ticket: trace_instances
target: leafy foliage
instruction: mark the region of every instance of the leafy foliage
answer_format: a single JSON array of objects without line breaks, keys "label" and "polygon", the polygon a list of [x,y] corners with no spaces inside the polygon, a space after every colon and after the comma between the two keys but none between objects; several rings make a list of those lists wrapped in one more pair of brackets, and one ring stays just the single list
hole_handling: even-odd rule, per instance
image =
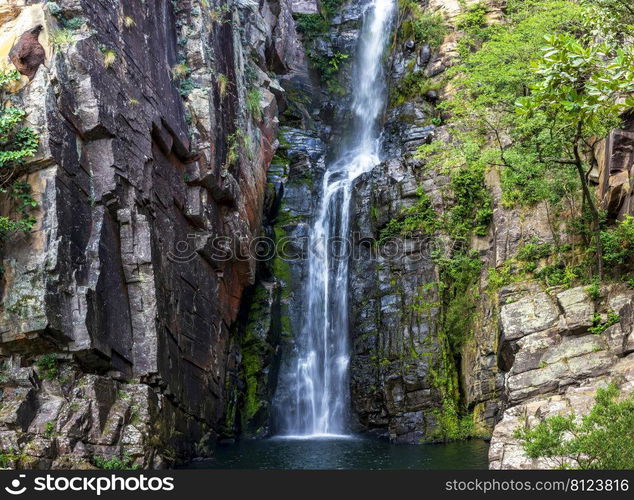
[{"label": "leafy foliage", "polygon": [[619,389],[612,384],[606,388],[598,390],[595,403],[589,414],[577,421],[574,415],[549,417],[531,429],[528,425],[516,430],[516,437],[521,440],[526,454],[531,458],[546,458],[562,468],[595,469],[609,469],[622,470],[634,468],[634,440],[628,438],[634,435],[634,395],[618,401]]},{"label": "leafy foliage", "polygon": [[141,468],[138,464],[134,464],[132,459],[129,455],[125,454],[121,458],[115,457],[108,458],[100,456],[93,456],[93,463],[97,468],[105,470],[137,470]]},{"label": "leafy foliage", "polygon": [[36,361],[35,365],[38,369],[40,375],[45,379],[50,380],[54,379],[58,376],[59,372],[59,366],[57,356],[53,353],[43,355]]},{"label": "leafy foliage", "polygon": [[634,217],[626,215],[624,219],[616,224],[615,228],[607,229],[601,232],[601,239],[603,246],[603,258],[607,266],[624,266],[631,265],[634,254]]},{"label": "leafy foliage", "polygon": [[587,177],[595,162],[586,160],[593,157],[593,138],[606,136],[611,129],[619,125],[619,118],[624,111],[634,108],[634,50],[630,47],[623,49],[610,44],[580,39],[569,34],[556,34],[546,38],[549,43],[543,50],[543,56],[535,66],[535,74],[539,76],[537,83],[531,86],[532,94],[517,101],[517,113],[530,117],[539,116],[549,132],[551,149],[558,153],[550,162],[572,169],[577,173],[582,189],[583,208],[590,218],[594,243],[597,254],[599,276],[603,276],[602,236],[600,230],[601,218]]},{"label": "leafy foliage", "polygon": [[246,104],[247,108],[254,120],[259,121],[262,119],[263,111],[260,103],[261,97],[260,89],[254,88],[249,90],[247,94]]},{"label": "leafy foliage", "polygon": [[[33,130],[22,125],[26,112],[17,106],[3,103],[0,107],[0,172],[3,180],[0,186],[0,192],[16,202],[17,216],[0,215],[0,241],[17,232],[30,232],[36,220],[29,213],[29,209],[35,207],[36,203],[31,196],[29,185],[24,182],[15,181],[19,166],[27,159],[37,152],[39,140]],[[20,76],[18,71],[0,71],[0,98],[4,99],[3,91],[10,82],[19,80]]]},{"label": "leafy foliage", "polygon": [[410,39],[418,43],[426,43],[433,47],[437,46],[441,44],[447,32],[447,28],[442,14],[425,11],[421,4],[413,0],[401,0],[399,7],[399,16],[400,24],[398,32],[398,36],[400,40],[406,40]]},{"label": "leafy foliage", "polygon": [[437,227],[437,216],[432,206],[431,201],[428,196],[423,190],[419,188],[418,192],[419,200],[413,205],[405,209],[396,217],[390,220],[388,224],[380,231],[379,238],[379,243],[383,243],[390,238],[397,237],[409,238],[416,235],[425,234],[432,234]]}]

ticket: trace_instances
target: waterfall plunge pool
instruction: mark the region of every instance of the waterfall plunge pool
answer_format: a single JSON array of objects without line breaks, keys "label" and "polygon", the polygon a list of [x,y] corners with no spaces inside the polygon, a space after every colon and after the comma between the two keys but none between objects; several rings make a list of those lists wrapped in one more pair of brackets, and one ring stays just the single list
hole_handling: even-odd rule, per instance
[{"label": "waterfall plunge pool", "polygon": [[317,439],[275,438],[256,440],[242,440],[236,443],[220,445],[215,449],[215,458],[191,462],[187,468],[194,469],[216,469],[325,470],[340,469],[363,470],[395,470],[488,469],[488,443],[481,440],[474,440],[442,444],[408,445],[395,445],[383,440],[353,436],[345,436],[334,438],[325,436]]}]

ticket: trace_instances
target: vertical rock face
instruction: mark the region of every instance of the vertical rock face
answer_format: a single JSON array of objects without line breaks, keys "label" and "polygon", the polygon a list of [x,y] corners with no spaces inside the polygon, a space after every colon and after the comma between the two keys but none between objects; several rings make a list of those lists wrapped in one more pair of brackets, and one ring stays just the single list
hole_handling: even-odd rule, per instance
[{"label": "vertical rock face", "polygon": [[[2,244],[0,331],[0,456],[9,467],[57,468],[90,467],[113,458],[128,466],[162,467],[207,452],[214,439],[275,432],[274,407],[288,398],[288,388],[278,381],[279,363],[293,363],[293,336],[304,324],[307,228],[318,200],[328,145],[336,146],[348,107],[349,64],[366,0],[344,2],[322,35],[297,34],[294,17],[319,13],[321,6],[316,0],[201,0],[134,2],[119,0],[61,0],[43,3],[11,0],[0,5],[0,60],[5,61],[19,36],[39,25],[45,60],[32,77],[13,86],[7,99],[27,110],[27,121],[41,139],[38,154],[16,173],[32,187],[37,223],[30,235],[17,235]],[[352,246],[350,269],[351,393],[355,427],[404,444],[436,439],[444,397],[436,372],[445,355],[440,323],[439,272],[432,258],[432,240],[424,235],[399,235],[389,244],[382,240],[389,222],[418,204],[423,193],[438,214],[452,204],[447,174],[428,168],[416,150],[434,138],[449,139],[434,107],[441,91],[431,90],[417,97],[391,101],[384,123],[385,162],[359,179],[353,195]],[[632,291],[612,284],[593,300],[584,288],[546,289],[535,282],[522,282],[486,294],[487,269],[502,266],[527,241],[553,242],[547,209],[539,204],[528,212],[503,206],[499,178],[493,170],[486,179],[494,207],[490,232],[469,242],[485,266],[474,293],[473,336],[461,349],[455,376],[461,403],[473,414],[476,433],[493,434],[490,455],[492,468],[546,467],[547,463],[527,460],[513,434],[518,425],[561,412],[585,413],[590,407],[597,387],[614,380],[626,392],[634,391]],[[429,0],[424,8],[442,13],[451,30],[436,49],[410,40],[394,44],[389,58],[391,86],[398,88],[413,71],[437,83],[458,57],[455,19],[462,7],[458,0]],[[611,219],[631,214],[632,126],[629,122],[604,143],[595,177],[601,201]],[[265,236],[275,242],[279,253],[256,259],[253,238]],[[490,0],[487,20],[497,22],[502,18],[504,1]],[[10,199],[0,199],[3,211],[15,210]],[[607,327],[600,336],[591,332],[597,321]]]},{"label": "vertical rock face", "polygon": [[394,239],[387,243],[376,246],[375,242],[380,239],[380,228],[404,209],[415,204],[418,198],[417,187],[409,161],[389,160],[359,182],[354,193],[353,240],[354,246],[351,269],[351,313],[353,356],[351,370],[353,407],[362,428],[386,435],[394,442],[417,443],[429,437],[434,427],[434,409],[439,406],[440,395],[429,382],[430,369],[439,352],[435,331],[438,312],[437,276],[428,241],[421,239]]},{"label": "vertical rock face", "polygon": [[[350,274],[350,294],[352,349],[351,374],[352,405],[359,428],[386,437],[396,443],[418,443],[435,439],[438,412],[442,405],[441,389],[434,384],[432,373],[442,355],[441,342],[438,335],[439,296],[438,291],[438,272],[432,259],[433,239],[423,234],[393,235],[384,241],[383,235],[390,221],[398,218],[408,209],[415,209],[422,194],[427,195],[435,210],[442,210],[442,190],[448,179],[444,175],[432,171],[421,173],[422,160],[416,155],[418,147],[429,143],[439,132],[432,123],[433,108],[428,99],[421,97],[401,104],[391,102],[386,114],[384,133],[385,162],[358,181],[353,196],[353,247]],[[434,66],[437,75],[450,65],[452,40],[449,36],[440,49],[433,52],[428,44],[418,45],[411,41],[393,51],[390,58],[390,85],[395,88],[412,72],[425,72]]]},{"label": "vertical rock face", "polygon": [[[555,290],[545,292],[536,287],[514,286],[501,290],[506,303],[501,308],[500,352],[505,354],[501,363],[505,372],[502,397],[505,410],[493,433],[490,451],[490,468],[546,468],[554,466],[546,459],[532,460],[527,458],[514,434],[515,430],[526,424],[533,425],[548,416],[559,414],[587,414],[593,406],[597,389],[613,381],[625,394],[634,390],[634,344],[632,338],[632,290],[621,286],[613,285],[602,287],[599,299],[593,300],[583,286],[559,292]],[[599,314],[606,329],[599,335],[592,327],[597,322],[595,314]]]},{"label": "vertical rock face", "polygon": [[[469,245],[482,262],[482,271],[472,293],[474,310],[470,334],[456,359],[460,402],[473,418],[473,434],[492,437],[490,460],[493,468],[543,467],[549,464],[527,459],[513,434],[526,415],[531,423],[557,412],[588,413],[597,389],[613,380],[626,393],[632,392],[630,322],[631,289],[621,286],[604,287],[600,299],[591,300],[584,288],[548,288],[535,282],[521,281],[498,292],[488,284],[489,271],[504,265],[530,240],[553,245],[557,231],[543,203],[527,209],[510,208],[503,203],[498,171],[490,170],[485,181],[492,198],[493,213],[488,235],[473,237]],[[404,209],[415,206],[424,192],[437,214],[452,206],[452,195],[447,176],[430,168],[415,151],[433,138],[450,141],[444,126],[436,126],[434,104],[439,97],[436,91],[404,100],[393,100],[386,114],[384,137],[386,162],[358,182],[354,196],[353,237],[350,294],[353,355],[351,368],[353,408],[360,428],[386,436],[394,442],[417,443],[434,439],[441,422],[437,421],[446,396],[438,385],[438,362],[443,358],[442,315],[437,286],[439,276],[430,251],[439,250],[448,255],[442,243],[431,249],[424,234],[397,235],[388,246],[381,238],[390,220],[398,220]],[[456,61],[458,32],[454,20],[461,11],[460,1],[430,1],[426,9],[443,13],[450,32],[436,49],[408,40],[391,53],[391,85],[397,89],[411,72],[419,72],[434,82]],[[612,133],[598,156],[600,170],[594,173],[604,207],[613,219],[631,213],[632,124],[626,121],[624,129]],[[487,23],[498,23],[503,17],[503,2],[487,2]],[[617,316],[621,319],[600,336],[590,332],[598,324],[610,324]]]},{"label": "vertical rock face", "polygon": [[225,405],[225,383],[232,329],[239,314],[243,290],[254,283],[256,263],[248,242],[260,233],[268,167],[277,145],[277,113],[286,106],[282,80],[292,80],[303,67],[303,52],[295,34],[289,1],[260,2],[155,1],[139,5],[117,0],[62,0],[29,6],[15,0],[1,10],[0,45],[4,59],[15,38],[40,23],[45,27],[39,38],[48,56],[31,83],[12,96],[28,111],[28,120],[40,138],[39,154],[23,168],[37,203],[37,226],[31,234],[8,241],[2,251],[3,266],[0,352],[4,360],[0,442],[15,466],[50,467],[80,466],[96,457],[125,456],[144,466],[156,466],[192,455],[199,440],[203,444],[219,430]]}]

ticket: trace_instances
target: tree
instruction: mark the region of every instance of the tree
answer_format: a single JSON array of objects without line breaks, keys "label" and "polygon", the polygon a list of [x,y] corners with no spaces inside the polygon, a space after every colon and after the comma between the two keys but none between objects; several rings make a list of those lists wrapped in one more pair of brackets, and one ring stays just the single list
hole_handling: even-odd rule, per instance
[{"label": "tree", "polygon": [[581,0],[581,4],[586,8],[586,12],[587,26],[590,30],[592,36],[596,38],[608,39],[618,42],[622,42],[634,35],[634,6],[630,0]]},{"label": "tree", "polygon": [[517,430],[515,435],[522,443],[526,455],[531,458],[546,458],[560,468],[634,470],[634,442],[631,438],[634,434],[634,395],[618,401],[619,391],[616,385],[612,384],[606,388],[597,390],[595,404],[589,414],[578,420],[574,415],[549,417],[532,428],[527,425]]},{"label": "tree", "polygon": [[597,140],[605,137],[611,129],[619,126],[621,114],[634,107],[634,52],[631,47],[618,48],[610,42],[594,43],[589,39],[586,43],[570,34],[558,34],[546,37],[549,46],[543,49],[543,56],[536,64],[534,70],[538,77],[538,82],[531,86],[531,95],[518,99],[516,106],[518,113],[530,116],[540,115],[552,141],[562,153],[562,158],[541,158],[555,165],[573,167],[578,175],[583,195],[583,209],[591,217],[591,231],[596,249],[599,276],[603,278],[603,262],[601,236],[601,218],[589,180],[590,172],[596,163],[593,153]]}]

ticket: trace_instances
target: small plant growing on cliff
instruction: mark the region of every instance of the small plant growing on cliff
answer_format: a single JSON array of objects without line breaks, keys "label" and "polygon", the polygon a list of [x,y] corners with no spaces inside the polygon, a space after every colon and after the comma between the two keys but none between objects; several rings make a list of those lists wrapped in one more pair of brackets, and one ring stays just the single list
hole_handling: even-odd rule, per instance
[{"label": "small plant growing on cliff", "polygon": [[593,317],[593,326],[588,329],[590,333],[597,334],[601,334],[610,327],[614,325],[620,321],[620,315],[614,311],[609,311],[607,318],[604,322],[600,314],[595,314]]},{"label": "small plant growing on cliff", "polygon": [[230,6],[225,4],[226,5],[220,5],[215,7],[209,11],[209,15],[211,22],[216,23],[220,23],[220,24],[228,22],[230,20],[229,15],[230,17],[231,10]]},{"label": "small plant growing on cliff", "polygon": [[134,20],[131,16],[125,16],[124,15],[122,24],[127,28],[131,28],[135,26],[136,24]]},{"label": "small plant growing on cliff", "polygon": [[191,69],[189,67],[186,63],[177,63],[172,69],[172,75],[174,79],[182,79],[187,78],[187,76],[191,73]]},{"label": "small plant growing on cliff", "polygon": [[586,287],[586,292],[591,299],[596,302],[600,299],[602,295],[600,286],[596,283],[593,283],[593,284]]},{"label": "small plant growing on cliff", "polygon": [[57,48],[70,44],[73,40],[73,34],[71,30],[64,28],[53,31],[50,35],[50,39],[53,46]]},{"label": "small plant growing on cliff", "polygon": [[412,0],[401,0],[399,11],[399,21],[400,25],[398,35],[400,40],[406,40],[411,39],[418,43],[427,43],[432,46],[437,46],[441,44],[447,31],[447,28],[442,14],[426,12],[419,2]]},{"label": "small plant growing on cliff", "polygon": [[116,61],[117,59],[117,52],[111,49],[105,49],[102,53],[103,57],[103,61],[104,67],[108,68],[112,66]]},{"label": "small plant growing on cliff", "polygon": [[94,456],[92,460],[95,467],[105,470],[136,470],[141,469],[139,465],[133,463],[133,459],[127,454],[124,454],[121,458],[117,457],[113,457],[109,458],[100,456]]},{"label": "small plant growing on cliff", "polygon": [[228,82],[228,78],[225,74],[219,73],[221,74],[216,75],[216,82],[218,86],[218,90],[221,100],[225,98],[227,94],[229,81]]},{"label": "small plant growing on cliff", "polygon": [[5,469],[12,468],[15,462],[19,460],[22,456],[13,448],[11,447],[1,453],[0,454],[0,469]]},{"label": "small plant growing on cliff", "polygon": [[59,367],[57,357],[54,353],[42,355],[36,362],[35,365],[38,369],[39,374],[46,380],[50,380],[54,379],[58,376],[59,372]]},{"label": "small plant growing on cliff", "polygon": [[607,266],[626,266],[632,263],[634,256],[634,217],[629,215],[625,215],[624,219],[616,224],[614,228],[607,229],[601,232],[601,240],[603,247],[603,257]]},{"label": "small plant growing on cliff", "polygon": [[252,116],[256,121],[260,121],[262,118],[262,108],[260,102],[261,98],[261,94],[259,89],[250,89],[247,94],[246,104],[247,108]]},{"label": "small plant growing on cliff", "polygon": [[47,422],[45,426],[44,434],[46,438],[51,438],[54,436],[55,432],[55,424],[52,422]]},{"label": "small plant growing on cliff", "polygon": [[515,437],[520,440],[527,456],[533,459],[542,458],[563,469],[612,469],[619,470],[634,469],[634,440],[630,439],[634,432],[634,395],[630,395],[626,398],[619,401],[619,391],[616,385],[612,384],[606,388],[597,390],[595,404],[589,414],[577,420],[574,415],[549,417],[532,428],[526,425],[516,430]]}]

